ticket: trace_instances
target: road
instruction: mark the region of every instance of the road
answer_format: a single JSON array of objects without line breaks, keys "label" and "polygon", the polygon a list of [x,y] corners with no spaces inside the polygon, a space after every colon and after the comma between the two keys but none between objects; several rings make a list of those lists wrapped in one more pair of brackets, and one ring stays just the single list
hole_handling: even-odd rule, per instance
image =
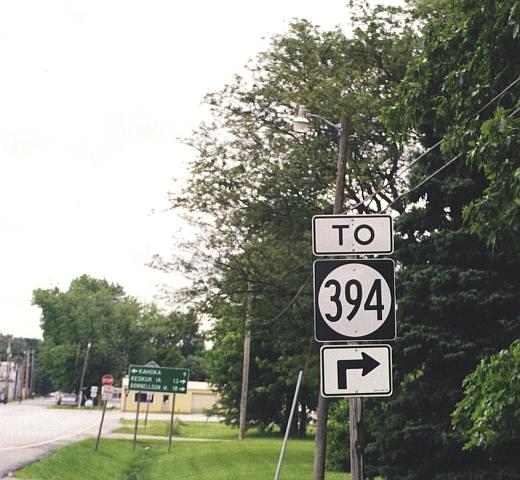
[{"label": "road", "polygon": [[[19,403],[0,404],[0,479],[6,477],[9,472],[49,454],[53,450],[63,445],[80,439],[97,435],[101,414],[99,410],[94,411],[70,409],[61,409],[49,408],[53,403],[53,399],[34,399]],[[103,433],[107,433],[120,425],[119,420],[121,416],[121,411],[107,412],[103,428]]]}]

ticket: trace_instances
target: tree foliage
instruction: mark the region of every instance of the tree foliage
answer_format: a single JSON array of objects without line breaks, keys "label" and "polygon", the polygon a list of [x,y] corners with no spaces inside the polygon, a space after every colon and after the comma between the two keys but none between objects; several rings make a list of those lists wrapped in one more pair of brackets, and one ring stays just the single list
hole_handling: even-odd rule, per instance
[{"label": "tree foliage", "polygon": [[[208,95],[206,99],[213,120],[201,125],[187,142],[199,153],[191,168],[192,178],[182,194],[172,196],[172,207],[184,209],[192,222],[200,225],[202,236],[188,248],[189,256],[177,258],[177,263],[194,277],[192,297],[203,298],[205,311],[216,321],[211,336],[214,344],[210,359],[210,378],[222,394],[222,405],[230,423],[237,421],[240,393],[245,293],[251,290],[253,297],[251,365],[248,419],[250,423],[266,427],[271,423],[282,425],[286,422],[298,370],[308,365],[311,370],[301,399],[299,424],[305,429],[307,408],[315,408],[317,393],[317,346],[312,343],[312,292],[309,280],[312,264],[310,248],[310,225],[313,214],[331,213],[334,194],[338,137],[336,130],[316,121],[311,135],[303,138],[293,132],[290,120],[300,106],[335,123],[345,114],[348,118],[349,148],[349,172],[346,188],[346,205],[362,212],[374,211],[397,195],[399,183],[390,182],[406,155],[387,134],[378,118],[383,108],[389,104],[391,91],[399,81],[410,55],[413,32],[402,27],[396,15],[373,14],[367,28],[357,28],[354,38],[348,38],[339,30],[323,32],[306,21],[294,21],[287,33],[273,37],[269,50],[260,54],[248,67],[244,76],[237,76],[223,91]],[[362,198],[379,190],[386,181],[388,188],[369,205],[361,203]]]},{"label": "tree foliage", "polygon": [[483,448],[494,455],[506,452],[510,454],[517,451],[520,443],[520,341],[516,340],[511,346],[490,357],[483,359],[474,371],[464,379],[463,388],[463,398],[457,405],[452,417],[454,427],[463,434],[466,440],[465,449]]},{"label": "tree foliage", "polygon": [[[399,263],[397,286],[399,336],[394,347],[395,372],[393,396],[386,401],[371,401],[368,416],[368,453],[373,472],[392,480],[517,478],[518,460],[512,456],[488,456],[481,451],[463,452],[464,438],[451,426],[451,414],[462,397],[461,383],[483,358],[507,346],[520,335],[519,308],[520,281],[515,273],[520,266],[520,258],[513,248],[499,241],[512,233],[502,217],[487,218],[492,209],[514,208],[515,198],[495,197],[496,202],[485,200],[493,189],[507,190],[514,187],[515,180],[508,176],[509,163],[499,155],[518,139],[511,114],[516,100],[512,90],[488,103],[518,76],[518,61],[513,61],[519,50],[515,34],[517,2],[459,0],[452,2],[433,2],[433,13],[420,1],[418,13],[424,12],[421,50],[411,63],[397,91],[396,104],[387,113],[388,124],[400,138],[417,139],[426,150],[442,140],[442,149],[434,149],[412,168],[408,182],[414,186],[435,172],[458,154],[464,155],[407,197],[411,204],[397,221],[396,257]],[[491,129],[503,117],[503,137]],[[494,238],[486,232],[486,222],[493,222]],[[500,162],[499,170],[492,174],[493,162]],[[486,244],[495,246],[491,252]]]},{"label": "tree foliage", "polygon": [[164,315],[154,306],[145,306],[126,294],[121,286],[84,275],[73,280],[68,290],[62,293],[58,288],[34,290],[33,303],[42,309],[41,324],[43,332],[43,344],[38,356],[41,373],[50,377],[56,388],[66,391],[78,391],[84,359],[87,353],[87,344],[91,343],[84,386],[99,384],[102,374],[111,373],[118,384],[126,373],[130,363],[145,363],[153,359],[163,366],[185,367],[191,363],[198,366],[192,378],[200,380],[205,378],[205,371],[196,360],[203,354],[204,346],[202,337],[198,330],[198,322],[193,313],[172,312]]},{"label": "tree foliage", "polygon": [[422,32],[422,49],[408,67],[405,80],[399,89],[398,104],[391,108],[389,117],[395,129],[406,136],[417,131],[430,144],[428,137],[442,138],[442,151],[446,159],[462,153],[465,162],[478,170],[486,178],[486,183],[479,195],[466,205],[463,212],[472,232],[484,238],[492,247],[499,243],[503,247],[516,238],[520,222],[520,206],[518,199],[520,184],[520,157],[518,145],[520,94],[520,8],[516,0],[456,0],[452,2],[425,2],[418,0],[417,14],[428,12]]}]

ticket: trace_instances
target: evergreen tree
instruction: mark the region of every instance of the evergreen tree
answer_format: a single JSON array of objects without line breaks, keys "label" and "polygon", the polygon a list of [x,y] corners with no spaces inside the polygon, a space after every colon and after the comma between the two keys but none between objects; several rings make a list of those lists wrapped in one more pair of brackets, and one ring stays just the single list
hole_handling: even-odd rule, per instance
[{"label": "evergreen tree", "polygon": [[[514,118],[514,96],[510,90],[499,99],[505,110],[497,108],[498,102],[487,103],[518,77],[519,62],[513,60],[520,50],[518,42],[518,3],[513,0],[495,1],[458,0],[453,2],[435,2],[434,14],[425,18],[422,52],[411,64],[399,91],[398,102],[388,115],[390,126],[407,137],[412,130],[426,149],[443,140],[442,148],[431,152],[412,169],[410,185],[415,185],[459,154],[455,161],[407,198],[413,205],[398,219],[396,253],[400,268],[397,280],[398,338],[394,350],[394,395],[387,400],[370,401],[368,461],[373,471],[390,480],[493,479],[518,479],[518,456],[490,455],[481,450],[463,451],[464,439],[451,425],[451,414],[462,397],[462,382],[483,358],[509,345],[520,333],[520,280],[517,275],[520,259],[516,249],[501,247],[484,223],[501,227],[502,239],[510,234],[502,216],[491,219],[504,205],[516,209],[514,197],[509,197],[517,179],[507,175],[518,162],[518,152],[513,152],[510,161],[500,160],[500,152],[518,142],[518,131],[510,128]],[[506,146],[503,135],[490,136],[489,123],[501,121],[511,138]],[[519,226],[514,216],[512,232]],[[484,159],[485,152],[493,152],[492,156]]]}]

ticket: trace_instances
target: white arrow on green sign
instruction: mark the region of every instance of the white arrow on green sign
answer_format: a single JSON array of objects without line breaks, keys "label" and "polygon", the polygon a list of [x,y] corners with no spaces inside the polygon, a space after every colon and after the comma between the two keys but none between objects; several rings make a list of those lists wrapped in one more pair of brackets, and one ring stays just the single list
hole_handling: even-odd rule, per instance
[{"label": "white arrow on green sign", "polygon": [[182,393],[186,393],[189,379],[189,369],[162,367],[153,367],[138,365],[129,365],[129,390],[145,392]]}]

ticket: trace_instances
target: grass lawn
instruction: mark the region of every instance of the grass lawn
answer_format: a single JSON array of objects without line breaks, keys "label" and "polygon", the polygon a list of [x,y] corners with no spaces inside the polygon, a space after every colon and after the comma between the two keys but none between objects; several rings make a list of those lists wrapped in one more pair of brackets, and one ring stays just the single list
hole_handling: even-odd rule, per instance
[{"label": "grass lawn", "polygon": [[[175,421],[174,428],[174,435],[193,438],[206,438],[228,440],[236,440],[238,437],[238,429],[220,423],[212,422],[183,422]],[[146,430],[144,427],[144,421],[140,420],[138,426],[138,435],[142,434],[164,436],[168,436],[169,432],[169,422],[161,420],[148,420]],[[280,433],[261,432],[256,429],[250,429],[247,433],[247,438],[258,438],[281,437]],[[135,421],[122,419],[123,426],[114,432],[121,433],[134,434],[134,429]]]},{"label": "grass lawn", "polygon": [[[241,442],[237,440],[237,430],[218,423],[191,422],[181,424],[179,435],[200,438],[212,438],[226,440],[221,442],[195,442],[174,440],[172,453],[168,454],[168,446],[166,441],[138,441],[136,452],[132,451],[132,441],[102,439],[99,452],[94,452],[95,438],[75,443],[57,450],[48,457],[27,467],[16,473],[17,477],[35,480],[75,480],[82,477],[91,480],[119,479],[124,480],[161,480],[174,477],[189,480],[262,480],[273,478],[281,445],[281,438],[264,437],[258,432],[252,432],[246,440]],[[314,444],[312,440],[290,440],[281,476],[281,480],[304,480],[312,478]],[[351,477],[344,473],[328,472],[326,480],[346,480]],[[153,428],[162,429],[165,422],[148,422],[147,434]],[[130,423],[125,422],[123,429],[133,430]]]}]

